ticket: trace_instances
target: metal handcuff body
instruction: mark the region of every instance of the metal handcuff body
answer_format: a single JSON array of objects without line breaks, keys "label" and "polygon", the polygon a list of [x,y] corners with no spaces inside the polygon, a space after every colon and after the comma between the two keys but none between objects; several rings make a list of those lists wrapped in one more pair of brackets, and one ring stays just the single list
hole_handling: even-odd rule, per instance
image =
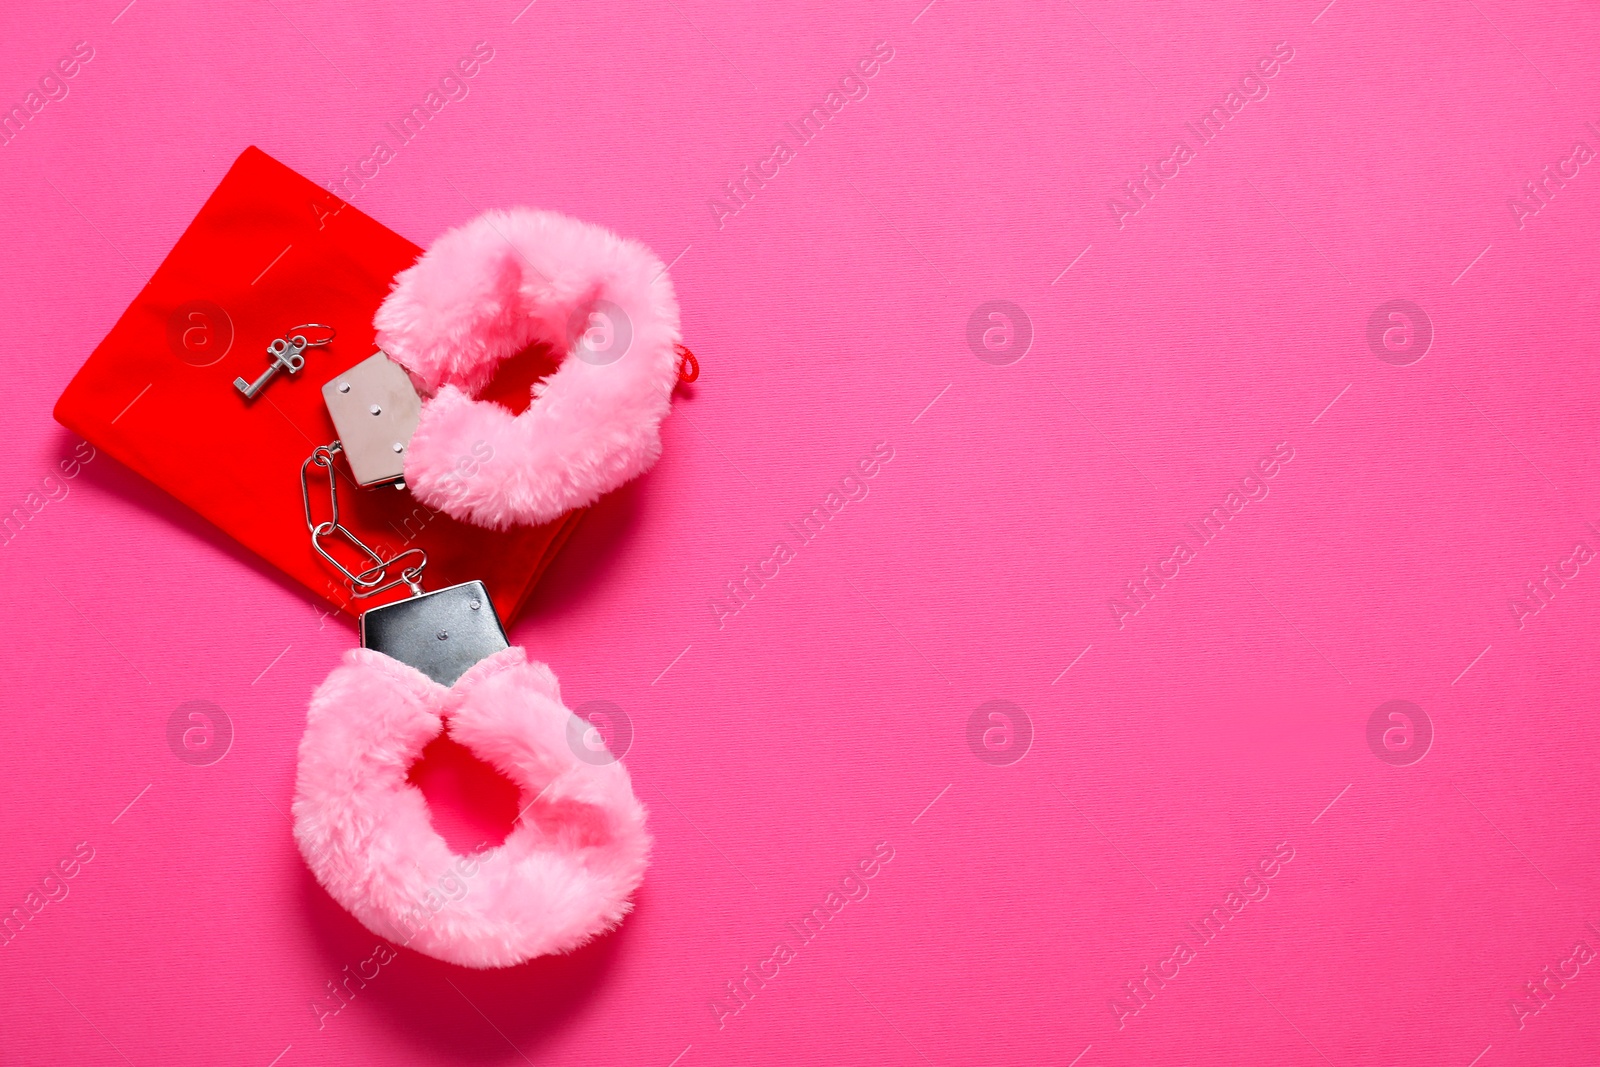
[{"label": "metal handcuff body", "polygon": [[[660,453],[659,426],[680,376],[691,380],[699,367],[679,342],[678,306],[666,269],[647,247],[550,211],[493,211],[441,236],[396,283],[375,317],[380,351],[326,383],[322,392],[340,439],[314,450],[300,468],[306,523],[313,546],[362,599],[405,585],[412,596],[361,613],[361,639],[312,695],[299,752],[293,809],[296,841],[310,869],[332,896],[375,934],[436,958],[471,967],[502,967],[575,948],[620,923],[648,864],[650,841],[643,810],[622,762],[573,750],[574,721],[551,669],[510,644],[482,581],[424,592],[425,553],[413,546],[385,559],[339,522],[338,455],[362,489],[398,485],[434,509],[487,528],[542,522],[590,502],[648,469]],[[405,776],[425,746],[446,732],[522,790],[521,811],[503,844],[467,857],[455,855],[430,823],[426,801]],[[566,354],[555,372],[533,388],[533,403],[520,416],[476,397],[499,362],[540,341]],[[330,518],[315,518],[310,484],[313,467],[328,475]],[[463,475],[454,458],[476,441],[488,441],[493,459]],[[329,548],[343,539],[367,564],[348,568]]]}]

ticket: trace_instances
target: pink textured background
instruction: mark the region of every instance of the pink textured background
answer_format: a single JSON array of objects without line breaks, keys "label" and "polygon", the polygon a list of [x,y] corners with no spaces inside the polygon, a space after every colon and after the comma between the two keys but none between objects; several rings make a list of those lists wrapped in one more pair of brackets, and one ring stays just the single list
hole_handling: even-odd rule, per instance
[{"label": "pink textured background", "polygon": [[[1600,26],[1581,0],[1190,2],[747,4],[696,1],[366,4],[98,2],[13,5],[0,38],[0,104],[10,107],[80,39],[96,56],[0,154],[6,305],[0,512],[22,507],[75,442],[49,419],[50,405],[247,143],[324,182],[355,162],[480,39],[496,51],[481,73],[352,200],[421,244],[486,206],[528,203],[611,225],[671,259],[702,381],[669,420],[661,465],[595,509],[513,632],[560,675],[570,705],[609,699],[633,719],[632,770],[659,844],[635,917],[578,957],[477,974],[404,953],[319,1030],[312,1002],[375,942],[316,887],[294,850],[286,817],[305,699],[355,635],[110,459],[98,458],[0,547],[6,713],[0,780],[0,913],[17,906],[80,840],[95,858],[0,951],[0,1063],[614,1064],[887,1063],[1566,1065],[1600,1061],[1600,966],[1585,967],[1520,1027],[1511,1001],[1600,935],[1594,682],[1600,578],[1587,566],[1521,627],[1510,602],[1581,542],[1600,550],[1596,343],[1600,168],[1591,162],[1520,229],[1506,202],[1581,141],[1600,151]],[[1255,101],[1120,230],[1105,205],[1281,41],[1295,54]],[[881,39],[894,60],[721,229],[709,204]],[[1107,604],[1282,441],[1295,458],[1122,629]],[[881,440],[895,459],[720,630],[710,603]],[[1111,1005],[1282,841],[1294,860],[1121,1029]],[[711,1006],[882,840],[895,859],[734,1016]],[[226,758],[201,768],[173,757],[165,724],[188,699],[222,706],[237,732]],[[1368,749],[1367,718],[1391,698],[1421,706],[1437,734],[1422,762],[1394,767]],[[1436,334],[1424,360],[1396,367],[1367,346],[1367,317],[1394,297],[1421,305]],[[1026,759],[996,767],[968,748],[968,717],[995,697],[1019,705],[1035,732]],[[1025,358],[1001,367],[974,357],[967,318],[991,299],[1019,304],[1035,334]]]}]

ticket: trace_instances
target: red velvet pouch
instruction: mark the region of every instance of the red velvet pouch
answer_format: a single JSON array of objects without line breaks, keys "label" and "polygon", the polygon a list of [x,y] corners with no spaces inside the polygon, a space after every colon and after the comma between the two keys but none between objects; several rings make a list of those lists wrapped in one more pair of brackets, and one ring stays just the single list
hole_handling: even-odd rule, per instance
[{"label": "red velvet pouch", "polygon": [[[320,392],[326,381],[376,352],[372,319],[397,272],[411,265],[421,249],[252,146],[243,152],[142,291],[69,384],[53,412],[59,422],[161,487],[332,605],[352,613],[406,596],[405,586],[367,600],[351,600],[349,586],[312,548],[302,504],[299,468],[314,448],[337,437]],[[420,505],[408,492],[388,486],[362,490],[340,475],[341,522],[385,559],[412,546],[427,552],[426,585],[435,589],[473,579],[482,579],[501,618],[510,623],[543,570],[582,515],[578,510],[546,525],[494,532],[459,522]],[[248,403],[233,384],[237,376],[253,383],[268,366],[267,344],[307,322],[325,324],[337,331],[329,347],[306,349],[304,369],[292,376],[281,371]],[[507,361],[509,382],[492,384],[484,395],[516,407],[528,404],[527,384],[542,362],[537,357]],[[325,479],[312,481],[314,515],[329,518]]]}]

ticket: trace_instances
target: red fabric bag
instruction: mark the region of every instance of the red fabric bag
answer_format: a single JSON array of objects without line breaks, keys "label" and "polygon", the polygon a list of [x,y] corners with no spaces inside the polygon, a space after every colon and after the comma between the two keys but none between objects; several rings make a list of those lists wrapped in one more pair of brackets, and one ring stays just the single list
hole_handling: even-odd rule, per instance
[{"label": "red fabric bag", "polygon": [[[351,600],[349,585],[312,548],[302,505],[299,469],[312,450],[337,438],[320,393],[323,383],[376,352],[372,319],[395,274],[413,263],[421,249],[252,146],[241,154],[143,290],[69,384],[53,411],[58,421],[170,493],[333,606],[351,613],[407,596],[405,586],[366,600]],[[545,526],[494,532],[458,522],[392,487],[357,489],[338,458],[341,517],[345,527],[386,558],[413,546],[428,554],[423,580],[430,589],[481,578],[502,618],[509,623],[583,512],[573,512]],[[307,322],[327,324],[337,332],[329,347],[307,349],[301,372],[277,374],[248,404],[233,383],[237,376],[253,383],[268,366],[267,344]],[[555,366],[545,353],[514,358],[483,395],[517,409],[529,404],[528,384]],[[325,474],[313,467],[312,504],[317,521],[329,518]],[[345,545],[330,547],[353,570],[360,555]]]}]

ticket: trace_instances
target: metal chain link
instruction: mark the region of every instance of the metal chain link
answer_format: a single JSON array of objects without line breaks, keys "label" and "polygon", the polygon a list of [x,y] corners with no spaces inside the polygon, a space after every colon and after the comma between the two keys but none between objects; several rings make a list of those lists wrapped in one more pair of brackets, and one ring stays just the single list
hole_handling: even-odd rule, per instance
[{"label": "metal chain link", "polygon": [[[314,549],[349,581],[354,598],[366,598],[404,584],[409,587],[413,596],[422,596],[421,575],[427,563],[426,553],[420,548],[405,549],[386,560],[341,524],[337,485],[338,474],[333,465],[333,456],[344,450],[338,440],[328,445],[317,447],[302,465],[300,476],[305,519]],[[331,519],[319,523],[313,518],[308,473],[313,464],[327,470]],[[354,574],[323,546],[322,538],[338,534],[372,561],[371,565]],[[398,578],[387,579],[387,571],[408,557],[417,557],[414,565],[402,568]]]}]

